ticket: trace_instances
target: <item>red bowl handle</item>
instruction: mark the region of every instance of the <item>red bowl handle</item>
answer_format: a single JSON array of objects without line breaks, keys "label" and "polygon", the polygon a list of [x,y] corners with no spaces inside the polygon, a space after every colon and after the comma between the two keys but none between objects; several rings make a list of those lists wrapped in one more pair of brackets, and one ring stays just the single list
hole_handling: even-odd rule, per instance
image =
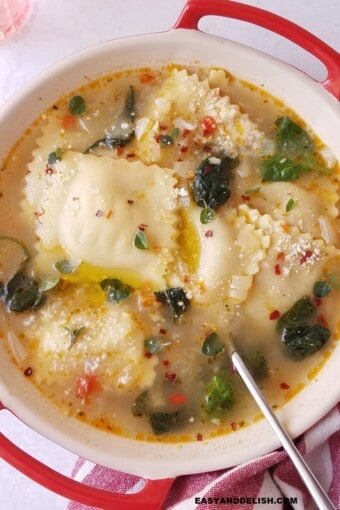
[{"label": "red bowl handle", "polygon": [[321,84],[340,101],[340,54],[321,40],[309,32],[298,25],[290,21],[275,14],[262,9],[234,1],[226,0],[188,0],[176,23],[174,28],[198,29],[198,22],[203,16],[210,15],[217,15],[241,20],[249,22],[265,28],[282,36],[298,45],[309,52],[321,61],[327,69],[327,77]]},{"label": "red bowl handle", "polygon": [[[175,479],[151,480],[145,480],[145,485],[140,492],[133,494],[122,494],[106,491],[80,483],[61,474],[45,465],[19,448],[0,432],[0,457],[22,473],[41,485],[54,492],[68,499],[76,501],[86,505],[105,510],[134,510],[137,508],[140,510],[158,510],[164,501]],[[0,410],[6,408],[0,403]]]}]

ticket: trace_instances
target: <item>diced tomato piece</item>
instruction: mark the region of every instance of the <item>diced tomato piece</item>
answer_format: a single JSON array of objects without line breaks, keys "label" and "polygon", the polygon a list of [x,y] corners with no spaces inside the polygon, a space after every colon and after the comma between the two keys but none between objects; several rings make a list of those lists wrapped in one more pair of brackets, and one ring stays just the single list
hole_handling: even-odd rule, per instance
[{"label": "diced tomato piece", "polygon": [[210,116],[206,116],[208,117],[203,118],[201,122],[201,126],[203,130],[203,135],[206,136],[213,134],[216,130],[217,128],[217,124],[214,118]]},{"label": "diced tomato piece", "polygon": [[283,382],[280,384],[280,388],[283,389],[289,389],[290,387],[287,383]]},{"label": "diced tomato piece", "polygon": [[184,395],[180,393],[172,393],[169,398],[169,402],[173,404],[183,404],[187,402],[188,398]]},{"label": "diced tomato piece", "polygon": [[77,398],[81,399],[85,399],[89,397],[93,392],[100,391],[101,387],[95,375],[86,374],[82,374],[75,379],[75,390]]},{"label": "diced tomato piece", "polygon": [[66,130],[71,130],[76,128],[77,126],[77,116],[72,114],[67,114],[63,116],[60,121],[61,125],[62,128]]},{"label": "diced tomato piece", "polygon": [[275,310],[270,313],[269,318],[271,320],[277,320],[280,316],[280,312],[277,310]]}]

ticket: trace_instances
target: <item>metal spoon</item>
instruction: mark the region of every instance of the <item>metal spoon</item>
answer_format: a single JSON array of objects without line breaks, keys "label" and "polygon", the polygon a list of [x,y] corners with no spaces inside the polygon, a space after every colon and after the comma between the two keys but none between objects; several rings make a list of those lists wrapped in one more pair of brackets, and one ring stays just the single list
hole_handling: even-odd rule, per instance
[{"label": "metal spoon", "polygon": [[233,351],[231,357],[234,366],[267,420],[279,439],[282,445],[292,461],[305,485],[317,506],[318,510],[336,510],[328,496],[300,454],[292,440],[283,426],[279,422],[246,366],[237,352]]}]

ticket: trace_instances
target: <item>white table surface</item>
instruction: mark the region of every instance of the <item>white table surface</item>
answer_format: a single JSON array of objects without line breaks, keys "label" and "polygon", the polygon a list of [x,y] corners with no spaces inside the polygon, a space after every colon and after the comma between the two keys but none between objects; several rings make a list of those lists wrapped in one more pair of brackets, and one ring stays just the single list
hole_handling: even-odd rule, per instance
[{"label": "white table surface", "polygon": [[[33,7],[29,22],[11,39],[0,41],[0,105],[38,73],[63,57],[87,46],[110,39],[124,36],[170,30],[186,0],[53,0],[33,0]],[[242,25],[238,22],[213,17],[201,21],[201,28],[210,33],[227,37],[272,54],[303,70],[320,81],[324,71],[315,59],[289,42],[264,30]],[[303,26],[339,51],[340,47],[340,0],[242,0],[246,3],[271,10]],[[66,510],[66,500],[37,485],[0,460],[0,510]],[[0,412],[0,430],[17,444],[50,466],[65,474],[70,474],[76,456],[43,438],[22,424],[7,412]]]}]

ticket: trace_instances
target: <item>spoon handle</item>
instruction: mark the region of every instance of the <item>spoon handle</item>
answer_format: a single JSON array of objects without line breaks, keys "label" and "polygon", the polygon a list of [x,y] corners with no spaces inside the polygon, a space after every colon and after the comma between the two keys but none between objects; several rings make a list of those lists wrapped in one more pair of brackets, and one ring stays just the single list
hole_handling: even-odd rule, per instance
[{"label": "spoon handle", "polygon": [[279,422],[246,366],[238,353],[234,351],[231,355],[231,358],[234,366],[267,420],[279,439],[282,445],[295,466],[300,476],[317,506],[319,510],[336,510],[328,496],[300,454],[292,440],[283,426]]}]

